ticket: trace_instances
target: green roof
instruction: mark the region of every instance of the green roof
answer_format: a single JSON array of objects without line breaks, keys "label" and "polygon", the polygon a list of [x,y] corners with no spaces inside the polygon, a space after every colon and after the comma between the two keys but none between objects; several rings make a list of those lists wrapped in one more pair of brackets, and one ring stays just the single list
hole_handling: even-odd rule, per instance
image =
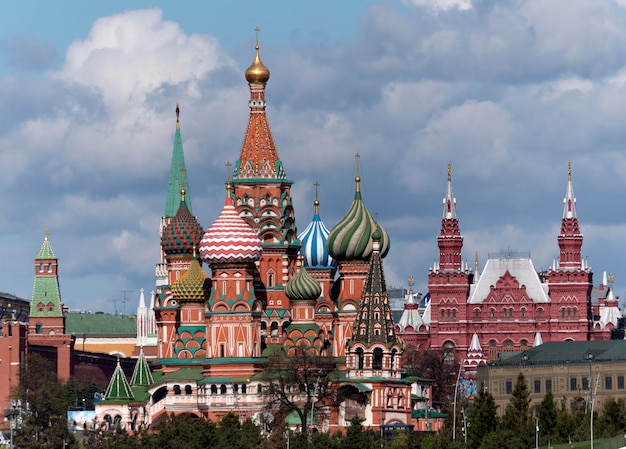
[{"label": "green roof", "polygon": [[[32,299],[30,309],[30,317],[40,317],[44,316],[48,317],[53,316],[55,317],[62,316],[62,304],[58,280],[57,276],[40,276],[36,275],[34,283]],[[39,303],[43,304],[43,308],[40,312],[39,308]],[[49,305],[52,304],[52,310],[49,310]]]},{"label": "green roof", "polygon": [[526,350],[521,352],[508,353],[500,353],[500,359],[489,364],[491,366],[541,365],[547,364],[580,363],[588,364],[591,359],[594,362],[604,362],[622,360],[626,360],[626,340],[606,340],[602,341],[578,341],[548,342]]},{"label": "green roof", "polygon": [[37,259],[56,259],[56,257],[53,252],[49,242],[48,237],[49,233],[47,232],[44,239],[42,246],[36,258]]},{"label": "green roof", "polygon": [[153,377],[142,348],[139,357],[135,366],[133,374],[131,380],[131,385],[136,386],[148,386],[154,383]]},{"label": "green roof", "polygon": [[193,380],[198,381],[203,379],[203,368],[180,368],[175,371],[170,373],[164,374],[160,380],[161,381],[186,380],[191,381]]},{"label": "green roof", "polygon": [[105,394],[105,400],[121,400],[126,401],[134,399],[134,395],[122,369],[118,357],[117,365]]},{"label": "green roof", "polygon": [[[447,418],[448,414],[445,413],[432,410],[428,410],[428,418]],[[425,416],[425,411],[423,410],[412,410],[411,414],[412,418],[424,418]]]},{"label": "green roof", "polygon": [[99,313],[94,314],[90,313],[66,313],[66,333],[76,335],[136,335],[137,331],[136,318],[127,316]]},{"label": "green roof", "polygon": [[175,132],[171,163],[166,201],[164,217],[174,217],[180,205],[181,197],[181,187],[185,189],[186,193],[185,200],[190,213],[193,213],[187,177],[182,174],[185,170],[185,162],[182,141],[178,119]]}]

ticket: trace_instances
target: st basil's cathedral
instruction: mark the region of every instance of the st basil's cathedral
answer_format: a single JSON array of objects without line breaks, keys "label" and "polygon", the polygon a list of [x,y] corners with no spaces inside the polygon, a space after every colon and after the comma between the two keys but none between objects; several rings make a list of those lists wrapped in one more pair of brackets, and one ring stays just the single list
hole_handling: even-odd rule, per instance
[{"label": "st basil's cathedral", "polygon": [[568,170],[562,222],[557,241],[560,254],[549,270],[537,272],[529,255],[512,252],[490,255],[482,269],[467,266],[461,255],[463,243],[452,184],[452,170],[449,164],[441,227],[436,241],[440,257],[427,272],[429,301],[423,309],[413,301],[412,291],[397,324],[393,317],[382,263],[390,248],[390,236],[370,214],[361,195],[358,156],[353,199],[344,217],[329,231],[321,219],[316,195],[312,221],[298,234],[290,190],[292,184],[279,157],[266,114],[265,89],[271,74],[261,60],[257,43],[254,60],[245,73],[250,91],[248,123],[240,153],[226,182],[223,209],[205,230],[194,216],[185,166],[178,109],[165,213],[160,224],[161,259],[156,265],[156,287],[147,304],[142,293],[137,315],[137,364],[130,382],[118,364],[102,402],[95,407],[99,419],[130,427],[155,425],[169,413],[184,413],[215,420],[232,411],[251,420],[265,416],[264,373],[271,353],[290,357],[303,348],[315,356],[332,358],[337,366],[337,399],[332,403],[311,404],[311,422],[322,432],[346,427],[353,416],[363,416],[365,426],[379,430],[386,426],[405,426],[425,430],[416,412],[433,407],[428,381],[403,376],[402,355],[407,347],[442,350],[451,363],[460,361],[467,378],[473,378],[478,365],[497,359],[500,352],[519,351],[549,341],[609,339],[620,315],[617,300],[607,282],[594,288],[591,269],[581,255],[583,237],[579,227],[570,166]]}]

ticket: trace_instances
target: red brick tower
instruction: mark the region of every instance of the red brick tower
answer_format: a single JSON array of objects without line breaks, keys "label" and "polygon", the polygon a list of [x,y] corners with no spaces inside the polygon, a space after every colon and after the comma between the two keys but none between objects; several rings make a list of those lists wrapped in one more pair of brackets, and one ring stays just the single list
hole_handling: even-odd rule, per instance
[{"label": "red brick tower", "polygon": [[446,195],[443,200],[443,213],[440,233],[437,239],[439,250],[439,262],[428,272],[428,286],[431,296],[431,320],[430,324],[431,342],[431,348],[443,348],[449,351],[452,357],[453,351],[460,351],[463,356],[468,348],[471,336],[467,336],[467,324],[466,309],[471,280],[471,275],[468,269],[464,267],[461,258],[461,251],[463,244],[463,238],[460,233],[456,210],[456,199],[453,194],[451,178],[451,167],[448,163],[448,173]]},{"label": "red brick tower", "polygon": [[267,338],[279,343],[283,328],[290,320],[290,304],[284,293],[284,286],[295,273],[298,252],[300,248],[290,192],[293,181],[287,179],[273,139],[266,114],[265,87],[270,75],[269,71],[261,61],[257,41],[255,58],[245,75],[250,87],[250,115],[247,129],[233,176],[234,204],[241,217],[254,229],[263,245],[263,253],[258,263],[255,278],[256,295],[264,304],[267,313],[265,319],[272,332]]}]

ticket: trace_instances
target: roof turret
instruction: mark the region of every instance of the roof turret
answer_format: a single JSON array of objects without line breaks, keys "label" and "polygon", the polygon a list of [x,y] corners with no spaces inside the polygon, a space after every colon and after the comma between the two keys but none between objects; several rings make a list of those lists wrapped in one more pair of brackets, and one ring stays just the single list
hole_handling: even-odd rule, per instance
[{"label": "roof turret", "polygon": [[382,227],[380,227],[372,217],[366,207],[362,199],[360,189],[360,178],[357,173],[355,181],[356,186],[354,199],[348,211],[342,220],[330,231],[327,242],[328,251],[331,256],[338,260],[368,260],[372,253],[373,249],[373,243],[372,234],[378,226],[381,232],[380,245],[380,257],[384,258],[387,254],[390,248],[389,237]]},{"label": "roof turret", "polygon": [[202,260],[209,264],[220,263],[255,262],[261,257],[262,251],[261,242],[253,230],[238,214],[233,205],[230,193],[230,182],[227,187],[227,193],[224,207],[220,215],[206,231],[203,236],[200,244],[199,251]]},{"label": "roof turret", "polygon": [[188,183],[184,178],[185,168],[185,164],[182,140],[181,136],[179,119],[180,111],[178,103],[176,106],[176,126],[172,154],[170,171],[168,183],[168,187],[164,217],[173,217],[176,213],[180,203],[180,198],[179,194],[182,187],[187,193],[186,203],[190,213],[193,213],[191,198],[188,193],[189,189]]},{"label": "roof turret", "polygon": [[[315,301],[321,294],[322,290],[319,284],[307,271],[303,264],[302,265],[297,274],[286,283],[285,288],[285,294],[291,301]],[[301,258],[301,262],[303,262],[302,257]]]},{"label": "roof turret", "polygon": [[304,266],[309,267],[333,267],[337,264],[328,252],[327,243],[329,232],[325,225],[322,221],[319,214],[319,201],[317,197],[317,188],[319,185],[316,181],[316,198],[314,202],[314,216],[311,223],[307,227],[298,237],[301,241],[302,245],[300,252],[304,258]]},{"label": "roof turret", "polygon": [[199,243],[203,234],[203,229],[199,222],[191,213],[186,202],[186,191],[183,187],[180,192],[180,204],[175,216],[171,223],[163,229],[161,240],[162,249],[166,255],[183,254],[191,254],[193,250]]},{"label": "roof turret", "polygon": [[134,396],[131,388],[120,365],[119,357],[117,358],[117,364],[105,394],[105,400],[132,400]]},{"label": "roof turret", "polygon": [[141,347],[139,356],[134,369],[130,384],[134,386],[148,386],[154,383],[153,377],[147,361],[144,354],[143,347]]},{"label": "roof turret", "polygon": [[178,302],[202,302],[207,301],[210,297],[211,280],[202,269],[198,260],[194,246],[193,253],[193,258],[186,273],[175,281],[172,287],[172,293]]}]

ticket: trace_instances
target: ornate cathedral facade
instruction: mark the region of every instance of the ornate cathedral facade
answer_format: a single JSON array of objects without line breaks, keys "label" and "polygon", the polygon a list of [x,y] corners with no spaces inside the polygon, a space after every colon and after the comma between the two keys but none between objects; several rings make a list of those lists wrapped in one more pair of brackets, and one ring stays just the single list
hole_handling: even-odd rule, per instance
[{"label": "ornate cathedral facade", "polygon": [[267,397],[263,394],[270,355],[280,353],[289,357],[300,351],[334,360],[338,374],[333,380],[339,391],[333,403],[318,400],[317,392],[307,399],[312,421],[322,432],[345,427],[354,415],[363,416],[367,427],[404,426],[420,427],[417,410],[429,406],[430,396],[428,385],[402,375],[402,355],[407,345],[444,350],[451,363],[461,360],[467,377],[473,377],[477,366],[497,358],[503,351],[521,351],[545,341],[608,339],[620,313],[611,287],[593,289],[591,270],[580,254],[583,240],[578,223],[570,169],[568,176],[561,230],[557,238],[560,256],[546,272],[536,272],[529,255],[511,253],[490,256],[480,273],[477,260],[473,269],[462,262],[461,251],[463,245],[449,165],[440,234],[437,238],[440,258],[428,272],[429,301],[424,311],[410,299],[398,324],[394,322],[382,265],[390,247],[390,237],[370,214],[361,195],[357,161],[354,198],[344,218],[329,231],[320,218],[317,197],[312,221],[298,234],[290,190],[292,185],[275,145],[266,114],[265,89],[271,75],[260,59],[258,44],[253,62],[245,74],[250,90],[248,124],[241,150],[227,182],[221,214],[205,230],[193,214],[185,168],[178,109],[166,207],[160,228],[162,256],[156,268],[156,289],[147,306],[142,293],[138,314],[138,360],[130,382],[119,367],[96,411],[100,420],[126,426],[153,425],[169,413],[186,413],[215,420],[229,412],[257,420],[263,416]]}]

